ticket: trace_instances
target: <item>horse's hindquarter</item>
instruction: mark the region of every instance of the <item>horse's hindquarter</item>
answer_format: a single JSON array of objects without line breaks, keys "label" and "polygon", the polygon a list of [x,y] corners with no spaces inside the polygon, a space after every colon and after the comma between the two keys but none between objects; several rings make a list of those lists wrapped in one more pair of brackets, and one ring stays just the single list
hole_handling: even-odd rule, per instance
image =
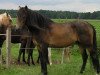
[{"label": "horse's hindquarter", "polygon": [[79,22],[79,24],[76,24],[76,29],[78,36],[78,40],[81,44],[88,45],[92,45],[93,43],[93,29],[91,25],[89,23],[82,21],[83,22]]},{"label": "horse's hindquarter", "polygon": [[[52,46],[57,47],[55,46],[59,47],[63,47],[71,45],[71,44],[76,42],[77,38],[77,36],[75,32],[73,30],[70,25],[62,24],[54,24],[50,25],[50,31],[47,32],[44,36],[44,40],[45,40],[48,45],[49,43],[49,46]],[[45,37],[45,35],[46,35],[46,36]]]}]

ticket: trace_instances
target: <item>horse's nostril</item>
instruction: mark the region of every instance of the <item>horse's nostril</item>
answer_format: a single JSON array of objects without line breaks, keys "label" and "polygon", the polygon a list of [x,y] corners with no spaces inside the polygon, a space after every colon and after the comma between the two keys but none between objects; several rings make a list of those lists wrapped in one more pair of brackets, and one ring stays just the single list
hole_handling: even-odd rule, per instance
[{"label": "horse's nostril", "polygon": [[9,21],[12,22],[11,18]]}]

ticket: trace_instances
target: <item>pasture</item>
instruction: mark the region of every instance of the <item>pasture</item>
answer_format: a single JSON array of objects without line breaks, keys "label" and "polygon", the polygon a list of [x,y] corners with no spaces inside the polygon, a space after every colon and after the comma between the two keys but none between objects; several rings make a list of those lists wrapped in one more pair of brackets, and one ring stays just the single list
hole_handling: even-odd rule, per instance
[{"label": "pasture", "polygon": [[[48,65],[48,75],[80,75],[80,73],[79,73],[82,63],[81,55],[78,47],[75,44],[75,46],[71,48],[71,55],[70,62],[65,61],[63,64],[60,64],[62,51],[57,48],[58,49],[52,49],[52,58],[51,56],[53,63],[53,65],[51,66]],[[19,44],[12,44],[11,47],[12,45],[11,54],[11,67],[9,69],[5,69],[5,62],[4,64],[0,66],[0,75],[40,75],[40,65],[36,63],[37,57],[38,57],[38,53],[35,47],[35,50],[34,48],[33,57],[36,64],[35,66],[33,65],[29,66],[26,64],[22,64],[24,63],[18,64],[17,61],[18,54],[19,48]],[[97,40],[98,50],[100,50],[100,20],[85,20],[87,21],[93,25],[96,29],[97,33]],[[88,57],[88,59],[85,71],[83,74],[84,75],[94,75],[95,73],[90,64],[90,60]],[[52,19],[56,22],[62,23],[64,22],[71,21],[73,20],[67,19],[69,20],[63,19]],[[3,56],[5,60],[6,53],[6,50],[5,45],[4,43],[2,50]],[[14,20],[13,18],[13,24],[17,23],[16,22],[15,18]],[[27,58],[27,53],[26,55],[26,60]],[[99,57],[100,59],[100,56]]]}]

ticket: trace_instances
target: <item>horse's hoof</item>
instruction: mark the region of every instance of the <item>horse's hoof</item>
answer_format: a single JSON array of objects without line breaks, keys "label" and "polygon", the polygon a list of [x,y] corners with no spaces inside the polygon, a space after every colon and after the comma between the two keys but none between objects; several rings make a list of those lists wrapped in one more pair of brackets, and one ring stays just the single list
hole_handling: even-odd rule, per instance
[{"label": "horse's hoof", "polygon": [[30,64],[27,65],[30,66]]},{"label": "horse's hoof", "polygon": [[22,62],[25,64],[28,62],[24,61]]},{"label": "horse's hoof", "polygon": [[17,61],[19,65],[20,63],[19,59],[18,61]]},{"label": "horse's hoof", "polygon": [[27,62],[28,66],[30,66],[30,63]]},{"label": "horse's hoof", "polygon": [[39,61],[36,62],[39,64]]},{"label": "horse's hoof", "polygon": [[41,75],[47,75],[47,73],[41,73]]},{"label": "horse's hoof", "polygon": [[19,62],[20,62],[20,60],[16,60]]},{"label": "horse's hoof", "polygon": [[6,62],[7,61],[3,60],[3,63],[6,64]]},{"label": "horse's hoof", "polygon": [[81,74],[83,74],[83,71],[80,71]]},{"label": "horse's hoof", "polygon": [[96,75],[98,75],[97,73]]},{"label": "horse's hoof", "polygon": [[50,63],[50,65],[51,67],[52,63]]},{"label": "horse's hoof", "polygon": [[30,63],[26,63],[28,64],[29,67],[30,65]]}]

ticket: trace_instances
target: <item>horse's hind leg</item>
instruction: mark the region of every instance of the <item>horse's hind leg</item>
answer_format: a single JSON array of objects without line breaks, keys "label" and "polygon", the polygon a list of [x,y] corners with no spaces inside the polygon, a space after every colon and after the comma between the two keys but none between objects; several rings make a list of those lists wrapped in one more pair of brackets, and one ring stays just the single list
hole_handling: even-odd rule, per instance
[{"label": "horse's hind leg", "polygon": [[97,72],[97,75],[100,71],[99,60],[98,58],[97,51],[95,49],[91,48],[89,48],[90,56],[90,57],[92,60],[92,61],[94,68]]},{"label": "horse's hind leg", "polygon": [[80,72],[80,73],[84,73],[82,72],[86,69],[85,68],[87,61],[88,56],[86,52],[86,49],[82,47],[80,47],[81,52],[82,56],[83,62]]}]

